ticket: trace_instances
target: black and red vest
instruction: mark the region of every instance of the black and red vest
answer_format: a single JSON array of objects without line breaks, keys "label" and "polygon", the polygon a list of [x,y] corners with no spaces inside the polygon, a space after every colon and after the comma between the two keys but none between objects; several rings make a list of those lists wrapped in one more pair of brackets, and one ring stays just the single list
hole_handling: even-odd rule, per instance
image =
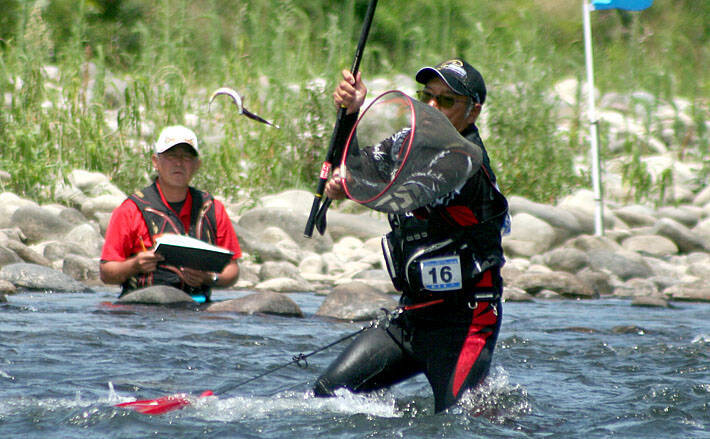
[{"label": "black and red vest", "polygon": [[[177,213],[163,203],[156,181],[153,184],[133,194],[128,198],[134,201],[140,211],[145,222],[151,238],[151,242],[155,242],[155,236],[165,233],[185,234],[212,244],[216,244],[217,229],[216,216],[213,197],[206,192],[198,190],[192,187],[188,187],[192,200],[189,233],[187,233],[184,226]],[[156,285],[169,285],[182,290],[192,295],[203,294],[209,301],[210,293],[210,287],[204,287],[195,288],[183,283],[177,273],[177,268],[166,264],[159,264],[157,270],[148,274],[143,274],[129,278],[122,285],[122,295],[136,289]]]},{"label": "black and red vest", "polygon": [[[414,280],[418,274],[409,272],[411,267],[416,269],[416,255],[427,249],[436,249],[432,253],[450,254],[455,253],[461,255],[463,282],[462,292],[471,292],[477,290],[485,273],[489,276],[493,273],[494,277],[492,284],[483,289],[493,291],[493,298],[497,299],[502,293],[502,281],[499,275],[500,268],[505,262],[502,245],[502,231],[509,227],[508,206],[507,200],[498,189],[495,175],[491,169],[488,156],[475,125],[471,125],[461,134],[468,140],[478,145],[483,150],[483,162],[480,171],[470,178],[461,189],[436,202],[404,215],[389,215],[392,231],[388,235],[392,254],[388,261],[387,250],[385,256],[391,274],[398,278],[394,285],[406,295],[419,296],[422,291],[421,286]],[[450,214],[446,207],[458,205],[468,207],[475,217],[476,223],[472,225],[462,226]]]}]

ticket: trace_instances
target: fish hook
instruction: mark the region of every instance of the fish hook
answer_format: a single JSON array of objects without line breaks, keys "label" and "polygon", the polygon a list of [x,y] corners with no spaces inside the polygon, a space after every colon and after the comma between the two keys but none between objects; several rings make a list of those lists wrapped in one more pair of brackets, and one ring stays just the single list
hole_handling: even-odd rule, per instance
[{"label": "fish hook", "polygon": [[230,88],[226,87],[222,87],[214,91],[209,99],[208,110],[209,112],[212,103],[216,97],[220,95],[224,95],[230,97],[233,103],[237,106],[238,110],[238,114],[242,114],[247,117],[274,127],[275,128],[279,128],[279,126],[255,114],[244,108],[241,96],[234,90]]}]

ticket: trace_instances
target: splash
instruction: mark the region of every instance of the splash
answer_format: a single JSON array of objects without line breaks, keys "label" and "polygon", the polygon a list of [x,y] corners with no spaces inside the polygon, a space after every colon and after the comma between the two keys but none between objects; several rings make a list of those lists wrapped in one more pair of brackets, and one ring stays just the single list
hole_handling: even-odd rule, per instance
[{"label": "splash", "polygon": [[481,385],[472,390],[467,391],[456,406],[447,411],[453,414],[467,414],[476,417],[483,417],[496,424],[503,424],[517,419],[532,412],[531,403],[526,389],[519,385],[510,384],[508,373],[499,365]]}]

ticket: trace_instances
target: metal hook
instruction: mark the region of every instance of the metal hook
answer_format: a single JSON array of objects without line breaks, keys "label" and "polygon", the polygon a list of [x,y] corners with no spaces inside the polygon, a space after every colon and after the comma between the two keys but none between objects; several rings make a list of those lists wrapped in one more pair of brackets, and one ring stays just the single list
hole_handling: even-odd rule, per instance
[{"label": "metal hook", "polygon": [[216,97],[220,95],[224,95],[230,97],[233,102],[238,108],[238,113],[248,117],[252,119],[266,124],[274,127],[279,129],[279,126],[274,124],[251,112],[244,108],[241,96],[234,90],[230,88],[226,87],[222,87],[213,92],[209,100],[208,107],[208,111],[210,111],[211,104]]}]

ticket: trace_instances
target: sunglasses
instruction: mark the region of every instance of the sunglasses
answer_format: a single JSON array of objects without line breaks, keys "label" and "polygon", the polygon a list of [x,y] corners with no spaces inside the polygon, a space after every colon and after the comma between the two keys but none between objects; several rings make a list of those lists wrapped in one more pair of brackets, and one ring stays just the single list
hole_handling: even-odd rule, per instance
[{"label": "sunglasses", "polygon": [[469,99],[464,97],[460,98],[455,97],[450,95],[435,95],[428,91],[424,90],[417,91],[417,96],[420,101],[427,103],[434,99],[441,108],[450,108],[454,106],[456,102],[461,101],[466,101]]}]

